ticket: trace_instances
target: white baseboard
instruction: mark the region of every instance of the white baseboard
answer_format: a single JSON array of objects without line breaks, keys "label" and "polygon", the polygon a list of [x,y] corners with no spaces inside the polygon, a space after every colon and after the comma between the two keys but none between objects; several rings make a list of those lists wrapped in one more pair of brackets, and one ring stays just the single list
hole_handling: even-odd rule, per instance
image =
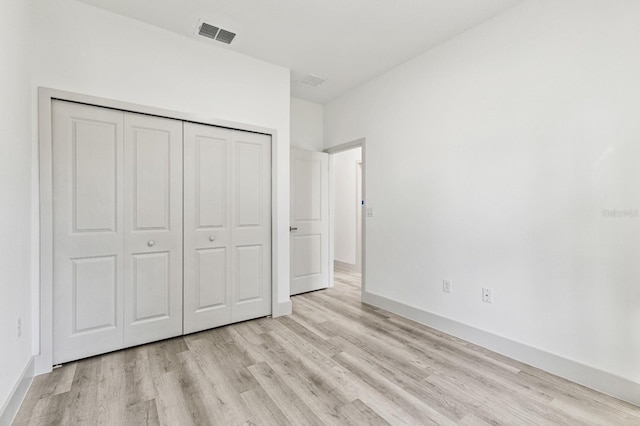
[{"label": "white baseboard", "polygon": [[7,400],[0,411],[0,426],[9,426],[14,419],[25,397],[34,377],[34,359],[31,357],[25,367],[19,379],[13,388]]},{"label": "white baseboard", "polygon": [[279,303],[275,305],[275,306],[272,313],[272,317],[275,318],[280,316],[289,315],[292,313],[292,303],[289,299],[288,301]]},{"label": "white baseboard", "polygon": [[345,270],[351,272],[360,272],[356,264],[352,264],[336,260],[334,260],[334,268]]},{"label": "white baseboard", "polygon": [[640,406],[640,384],[621,377],[534,347],[479,329],[467,324],[462,323],[366,291],[361,298],[363,302],[383,309],[488,349],[516,360],[614,397],[628,402],[635,405]]}]

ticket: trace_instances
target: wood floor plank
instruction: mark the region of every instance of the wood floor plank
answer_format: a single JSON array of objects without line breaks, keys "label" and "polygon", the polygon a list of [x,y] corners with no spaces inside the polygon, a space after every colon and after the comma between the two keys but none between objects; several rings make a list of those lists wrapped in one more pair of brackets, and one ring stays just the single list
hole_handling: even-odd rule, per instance
[{"label": "wood floor plank", "polygon": [[382,418],[374,411],[360,400],[357,399],[345,405],[339,409],[339,413],[345,425],[351,425],[356,426],[361,425],[380,426],[389,425],[389,423]]},{"label": "wood floor plank", "polygon": [[283,426],[292,424],[279,408],[273,400],[262,387],[255,387],[243,392],[241,395],[254,416],[250,423],[271,426]]},{"label": "wood floor plank", "polygon": [[341,347],[344,351],[358,360],[363,367],[377,371],[394,384],[401,387],[406,392],[415,397],[425,401],[450,419],[460,419],[466,414],[467,408],[456,400],[455,395],[446,394],[439,388],[428,383],[423,380],[429,375],[423,370],[409,364],[396,363],[393,369],[374,355],[366,352],[340,337],[334,339]]},{"label": "wood floor plank", "polygon": [[196,348],[195,352],[200,352],[205,351],[212,354],[216,354],[214,361],[219,370],[222,370],[228,384],[239,394],[259,385],[246,367],[256,364],[261,359],[253,359],[250,353],[244,350],[233,341],[233,336],[225,329],[221,329],[222,333],[217,333],[215,338],[210,339],[205,337],[205,339],[190,343],[190,347]]},{"label": "wood floor plank", "polygon": [[63,424],[63,420],[67,403],[67,394],[58,394],[44,398],[38,399],[33,410],[17,416],[13,424],[14,426],[21,425],[58,425]]},{"label": "wood floor plank", "polygon": [[272,332],[265,336],[265,346],[269,364],[272,369],[277,372],[285,383],[297,392],[303,402],[325,423],[335,423],[337,416],[337,408],[352,400],[347,390],[335,384],[328,373],[326,365],[322,366],[322,361],[312,356],[305,356],[305,352],[319,354],[313,347],[307,345],[304,349],[286,346],[291,342]]},{"label": "wood floor plank", "polygon": [[35,379],[15,420],[14,425],[83,425],[88,424],[131,425],[349,425],[426,424],[470,426],[503,425],[597,425],[640,426],[640,408],[495,353],[483,348],[361,302],[361,289],[358,273],[336,270],[334,287],[293,297],[293,315],[279,318],[262,318],[69,363]]},{"label": "wood floor plank", "polygon": [[[382,391],[372,386],[360,377],[357,371],[350,371],[334,360],[319,352],[311,346],[304,346],[300,348],[289,345],[285,351],[281,346],[279,352],[274,353],[280,357],[289,357],[289,363],[295,366],[295,371],[300,371],[304,373],[298,377],[298,380],[307,380],[307,377],[312,379],[309,384],[309,392],[300,392],[303,398],[312,397],[306,402],[312,409],[316,407],[316,412],[323,416],[326,423],[333,423],[333,411],[340,401],[332,404],[330,402],[319,408],[315,406],[315,395],[326,398],[327,392],[316,388],[320,385],[328,390],[328,395],[339,394],[344,401],[360,399],[370,407],[380,416],[392,424],[414,424],[419,423],[420,419],[415,417],[397,405],[392,403]],[[274,342],[266,344],[269,348],[274,347],[278,344],[278,334],[272,334]],[[283,377],[288,377],[286,371],[282,372]],[[274,361],[274,368],[280,368]],[[291,352],[293,358],[286,352]]]},{"label": "wood floor plank", "polygon": [[211,350],[211,343],[205,339],[201,339],[189,343],[194,348],[190,351],[195,361],[202,370],[201,377],[203,381],[202,387],[205,391],[206,398],[215,408],[215,412],[219,413],[219,418],[228,422],[227,424],[239,424],[251,418],[251,414],[237,389],[247,389],[243,386],[239,387],[233,382],[239,373],[228,371],[224,366],[218,362],[218,355],[222,355]]},{"label": "wood floor plank", "polygon": [[322,425],[323,423],[288,385],[282,381],[267,363],[260,363],[248,368],[261,385],[265,392],[273,400],[280,410],[287,418],[291,424],[298,425]]},{"label": "wood floor plank", "polygon": [[623,413],[640,425],[640,409],[632,404],[620,400],[572,382],[530,366],[525,366],[519,375],[524,377],[527,382],[533,387],[543,390],[556,398],[560,397],[585,403],[592,404],[602,411],[615,410],[613,411]]},{"label": "wood floor plank", "polygon": [[20,411],[14,420],[14,424],[19,425],[29,424],[29,414],[39,417],[42,416],[41,411],[56,410],[54,406],[58,405],[60,400],[64,400],[64,397],[60,398],[52,398],[52,397],[70,392],[76,370],[77,362],[72,362],[55,369],[49,374],[35,377],[31,387],[23,402]]},{"label": "wood floor plank", "polygon": [[160,423],[155,398],[150,400],[145,400],[141,401],[136,404],[128,406],[127,408],[125,424],[129,425],[152,426],[159,425]]},{"label": "wood floor plank", "polygon": [[188,426],[197,424],[194,420],[190,411],[184,394],[182,393],[180,383],[176,371],[170,371],[160,374],[154,378],[154,383],[157,390],[158,398],[156,401],[158,415],[160,423],[164,425],[169,425],[178,424]]},{"label": "wood floor plank", "polygon": [[357,359],[346,353],[343,352],[333,357],[335,360],[355,374],[366,383],[383,394],[390,402],[399,407],[421,424],[444,425],[455,425],[454,421],[459,419],[449,419],[446,414],[439,411],[418,398],[409,393],[404,389],[374,369],[363,368]]},{"label": "wood floor plank", "polygon": [[489,423],[477,417],[472,414],[468,414],[462,419],[458,422],[458,426],[491,426],[491,423]]},{"label": "wood floor plank", "polygon": [[141,346],[124,351],[125,357],[125,377],[127,396],[127,406],[137,405],[142,402],[154,399],[157,395],[153,380],[150,364],[148,357],[148,346]]},{"label": "wood floor plank", "polygon": [[[143,346],[144,350],[146,350],[152,375],[155,377],[167,372],[173,371],[180,368],[179,362],[175,354],[189,350],[182,336],[175,338],[153,343]],[[132,348],[130,350],[134,350],[137,348]]]},{"label": "wood floor plank", "polygon": [[333,348],[329,340],[333,336],[329,336],[313,324],[308,323],[298,317],[288,316],[278,317],[278,321],[293,332],[298,334],[306,340],[310,341],[317,347],[328,352],[334,352],[337,348]]},{"label": "wood floor plank", "polygon": [[121,424],[125,423],[127,403],[126,384],[126,370],[122,368],[125,364],[125,354],[122,350],[105,355],[107,356],[100,357],[100,374],[96,397],[96,401],[93,420],[97,425],[108,425]]}]

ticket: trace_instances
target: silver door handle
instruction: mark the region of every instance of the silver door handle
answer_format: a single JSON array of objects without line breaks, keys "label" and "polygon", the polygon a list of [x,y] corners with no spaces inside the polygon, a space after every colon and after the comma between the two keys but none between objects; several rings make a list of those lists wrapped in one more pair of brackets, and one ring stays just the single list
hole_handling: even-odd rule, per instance
[{"label": "silver door handle", "polygon": [[290,232],[295,231],[299,230],[297,229],[299,228],[295,227],[290,226]]},{"label": "silver door handle", "polygon": [[213,235],[209,237],[209,241],[213,242],[215,239],[215,235],[214,237]]},{"label": "silver door handle", "polygon": [[153,240],[149,240],[147,244],[149,245],[147,246],[151,246],[150,247],[155,245],[155,241]]}]

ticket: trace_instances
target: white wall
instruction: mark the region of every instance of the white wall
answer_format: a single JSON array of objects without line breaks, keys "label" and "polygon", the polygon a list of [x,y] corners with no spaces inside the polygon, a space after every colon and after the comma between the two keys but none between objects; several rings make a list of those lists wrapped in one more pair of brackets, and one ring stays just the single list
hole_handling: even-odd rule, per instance
[{"label": "white wall", "polygon": [[[35,32],[34,67],[33,83],[35,104],[35,87],[42,86],[200,115],[207,117],[277,129],[278,150],[273,160],[277,167],[277,200],[278,218],[277,249],[278,299],[286,309],[289,305],[289,156],[290,106],[289,70],[238,54],[229,49],[218,47],[211,42],[188,38],[72,0],[33,0],[34,16],[28,27]],[[33,128],[37,129],[35,105],[33,111]]]},{"label": "white wall", "polygon": [[292,97],[291,98],[291,109],[290,113],[291,131],[291,146],[312,151],[323,151],[323,105],[312,102]]},{"label": "white wall", "polygon": [[[528,1],[379,77],[325,105],[325,147],[367,137],[367,203],[376,213],[367,223],[367,291],[511,339],[640,384],[640,217],[604,218],[603,210],[640,208],[640,2],[620,0]],[[481,303],[482,286],[494,289],[494,304]],[[442,279],[452,279],[453,294],[442,293]]]},{"label": "white wall", "polygon": [[357,241],[356,216],[359,211],[357,201],[356,164],[361,160],[361,147],[337,153],[332,155],[334,190],[333,198],[334,228],[334,260],[356,266],[357,260]]},{"label": "white wall", "polygon": [[[31,165],[30,80],[29,54],[31,47],[29,32],[31,28],[29,2],[21,0],[3,0],[0,4],[0,117],[0,192],[3,200],[0,209],[0,410],[4,405],[31,357],[30,322],[31,240]],[[17,339],[17,318],[22,318],[22,337]]]}]

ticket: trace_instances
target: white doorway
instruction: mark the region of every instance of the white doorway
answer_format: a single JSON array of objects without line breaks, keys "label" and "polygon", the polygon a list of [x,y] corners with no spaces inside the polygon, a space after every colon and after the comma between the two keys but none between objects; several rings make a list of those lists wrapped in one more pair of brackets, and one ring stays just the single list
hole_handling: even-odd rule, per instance
[{"label": "white doorway", "polygon": [[364,214],[365,208],[365,139],[355,141],[325,150],[330,156],[330,197],[331,209],[330,228],[331,248],[330,257],[332,266],[331,271],[331,284],[336,278],[335,271],[361,277],[363,291],[365,287],[366,257],[365,248],[366,223]]}]

